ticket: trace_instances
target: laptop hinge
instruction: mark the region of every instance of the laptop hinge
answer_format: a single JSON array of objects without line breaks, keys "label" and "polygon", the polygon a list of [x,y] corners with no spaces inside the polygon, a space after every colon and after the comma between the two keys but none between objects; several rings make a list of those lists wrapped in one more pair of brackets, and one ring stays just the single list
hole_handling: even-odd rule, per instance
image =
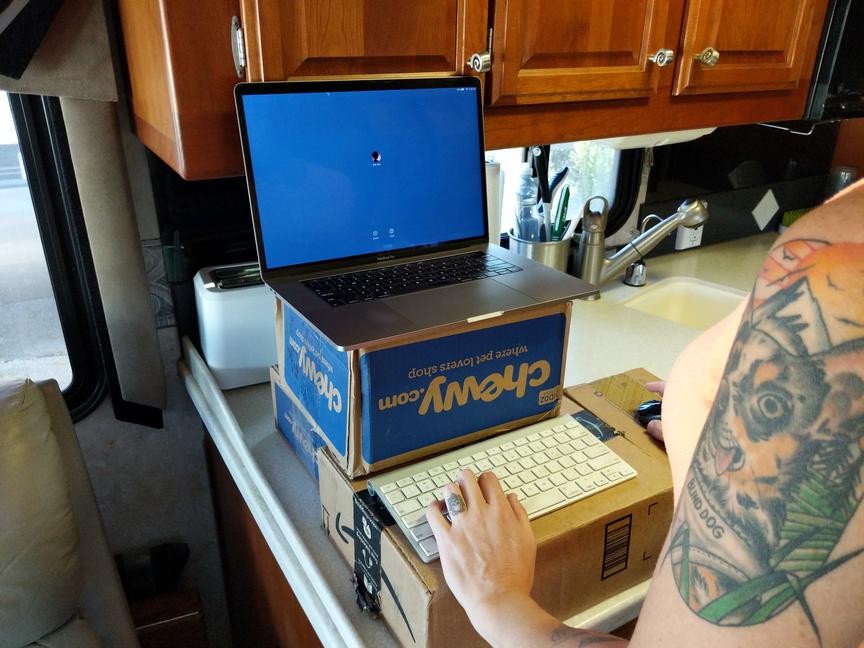
[{"label": "laptop hinge", "polygon": [[243,28],[237,16],[232,16],[231,29],[231,34],[232,54],[236,73],[238,78],[244,78],[247,64],[246,58],[245,43]]}]

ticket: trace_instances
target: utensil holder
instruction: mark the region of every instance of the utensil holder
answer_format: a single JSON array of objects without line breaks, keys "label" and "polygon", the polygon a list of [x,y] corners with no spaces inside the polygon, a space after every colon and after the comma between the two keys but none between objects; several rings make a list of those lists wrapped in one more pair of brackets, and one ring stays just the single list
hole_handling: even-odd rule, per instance
[{"label": "utensil holder", "polygon": [[520,255],[562,272],[567,272],[570,255],[572,237],[559,241],[544,242],[523,240],[516,235],[512,228],[509,233],[510,245],[510,250]]}]

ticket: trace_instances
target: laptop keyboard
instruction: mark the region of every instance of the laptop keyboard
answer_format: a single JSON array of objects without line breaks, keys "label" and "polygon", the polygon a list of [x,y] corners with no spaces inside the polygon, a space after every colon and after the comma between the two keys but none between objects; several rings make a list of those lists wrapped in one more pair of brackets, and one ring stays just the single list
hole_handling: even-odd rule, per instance
[{"label": "laptop keyboard", "polygon": [[484,252],[476,252],[390,266],[384,268],[341,274],[306,280],[301,282],[331,306],[338,306],[403,294],[517,272],[523,269]]},{"label": "laptop keyboard", "polygon": [[463,469],[469,468],[476,474],[489,471],[497,475],[505,492],[516,494],[532,519],[593,495],[634,477],[637,472],[570,415],[565,415],[522,428],[371,478],[368,490],[376,493],[424,562],[430,562],[439,556],[437,545],[425,516],[425,508],[436,499],[442,499],[442,490],[445,485],[456,480]]}]

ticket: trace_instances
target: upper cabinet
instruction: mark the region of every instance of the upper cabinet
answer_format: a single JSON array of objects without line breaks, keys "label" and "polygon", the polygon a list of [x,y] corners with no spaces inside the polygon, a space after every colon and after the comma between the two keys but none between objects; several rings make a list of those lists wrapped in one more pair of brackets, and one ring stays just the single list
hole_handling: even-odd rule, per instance
[{"label": "upper cabinet", "polygon": [[674,91],[676,95],[794,89],[801,82],[802,75],[808,77],[814,61],[807,57],[806,47],[812,35],[820,33],[826,3],[819,0],[691,0],[687,7],[681,46],[681,59],[675,81]]},{"label": "upper cabinet", "polygon": [[243,0],[242,5],[248,67],[248,81],[283,80],[298,77],[311,77],[392,74],[461,74],[472,47],[482,47],[486,39],[486,3],[467,0],[436,0],[385,2],[377,0]]},{"label": "upper cabinet", "polygon": [[494,29],[494,62],[490,75],[491,105],[524,104],[653,96],[658,90],[661,68],[672,63],[674,55],[667,40],[670,15],[669,0],[519,0],[500,0],[496,3]]},{"label": "upper cabinet", "polygon": [[484,83],[486,144],[491,148],[794,118],[802,114],[828,0],[206,0],[117,0],[129,73],[132,105],[138,137],[185,179],[200,179],[243,174],[232,89],[237,82],[384,75],[434,75],[477,74]]}]

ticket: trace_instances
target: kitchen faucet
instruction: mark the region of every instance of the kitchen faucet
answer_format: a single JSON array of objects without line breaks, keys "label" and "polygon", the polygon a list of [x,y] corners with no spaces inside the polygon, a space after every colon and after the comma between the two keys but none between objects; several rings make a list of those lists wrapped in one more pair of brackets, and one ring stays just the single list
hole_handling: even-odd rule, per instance
[{"label": "kitchen faucet", "polygon": [[[605,257],[605,238],[604,234],[608,215],[608,203],[605,198],[598,196],[588,200],[583,208],[582,221],[582,232],[579,243],[576,266],[580,278],[599,287],[622,272],[625,267],[643,257],[679,226],[694,228],[701,226],[708,218],[707,204],[701,200],[686,200],[681,204],[676,212],[641,234],[610,257]],[[601,211],[594,211],[589,207],[595,199],[603,201],[604,205]],[[599,295],[587,299],[598,299]]]}]

